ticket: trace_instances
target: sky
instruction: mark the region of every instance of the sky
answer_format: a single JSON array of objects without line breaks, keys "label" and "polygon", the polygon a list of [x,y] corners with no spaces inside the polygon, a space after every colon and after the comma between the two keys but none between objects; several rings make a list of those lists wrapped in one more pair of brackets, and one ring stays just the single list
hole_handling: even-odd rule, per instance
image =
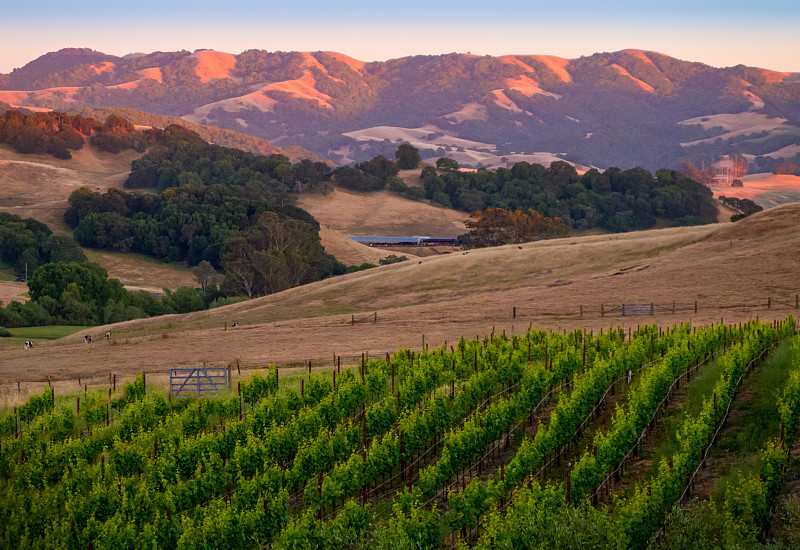
[{"label": "sky", "polygon": [[800,72],[800,0],[708,0],[609,0],[564,0],[544,2],[536,0],[441,0],[345,0],[333,1],[315,0],[224,0],[137,0],[129,3],[112,0],[29,0],[11,3],[1,9],[0,72],[5,74],[45,53],[67,47],[88,47],[114,56],[137,52],[213,49],[237,54],[248,49],[295,51],[337,51],[365,61],[385,60],[410,55],[471,52],[478,55],[547,54],[570,58],[630,48],[656,51],[678,58],[719,67],[742,64],[780,71]]}]

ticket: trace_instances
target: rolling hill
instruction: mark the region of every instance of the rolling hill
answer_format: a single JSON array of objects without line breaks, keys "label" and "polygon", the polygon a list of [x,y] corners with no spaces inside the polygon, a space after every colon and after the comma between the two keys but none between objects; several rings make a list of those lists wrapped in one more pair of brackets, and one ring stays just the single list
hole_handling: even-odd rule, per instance
[{"label": "rolling hill", "polygon": [[234,130],[269,140],[277,146],[300,145],[338,163],[366,160],[378,154],[391,155],[400,140],[419,146],[426,160],[448,155],[468,166],[501,166],[520,160],[547,162],[555,157],[586,166],[609,167],[678,168],[683,161],[702,162],[726,153],[743,154],[756,171],[768,171],[784,159],[797,159],[800,142],[800,75],[738,65],[722,69],[653,52],[632,49],[571,59],[540,55],[477,56],[465,54],[411,57],[367,63],[333,52],[271,52],[250,49],[237,55],[209,50],[164,52],[122,58],[75,48],[49,53],[0,78],[0,102],[33,110],[102,107],[128,107]]},{"label": "rolling hill", "polygon": [[[493,331],[525,331],[530,323],[539,328],[604,328],[655,322],[663,326],[690,319],[697,323],[736,322],[760,316],[761,320],[781,318],[794,311],[800,256],[800,205],[783,205],[733,224],[654,230],[624,234],[587,236],[494,248],[409,261],[321,281],[273,295],[209,311],[144,319],[85,331],[95,335],[111,329],[115,339],[86,347],[81,333],[28,350],[3,349],[4,356],[17,366],[13,375],[5,374],[4,383],[16,377],[31,381],[104,373],[164,372],[171,366],[222,365],[239,360],[245,367],[265,366],[270,361],[292,364],[310,358],[318,365],[328,365],[333,352],[354,360],[364,350],[376,355],[403,347],[419,347],[422,338],[435,345]],[[653,318],[624,318],[611,311],[601,318],[598,306],[624,302],[653,302],[666,306]],[[672,313],[670,303],[677,302],[679,311]],[[238,328],[222,330],[236,321]],[[512,320],[512,308],[517,307],[517,318]],[[583,318],[579,314],[581,305],[586,308]],[[352,318],[364,320],[351,326]],[[377,323],[371,323],[377,310]]]}]

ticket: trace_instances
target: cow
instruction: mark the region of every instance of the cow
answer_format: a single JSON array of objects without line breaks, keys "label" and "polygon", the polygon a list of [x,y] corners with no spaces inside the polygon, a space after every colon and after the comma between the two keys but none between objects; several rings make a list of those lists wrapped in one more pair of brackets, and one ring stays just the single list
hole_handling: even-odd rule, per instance
[{"label": "cow", "polygon": [[31,341],[25,341],[24,344],[24,349],[32,349],[33,347],[33,342]]},{"label": "cow", "polygon": [[85,343],[89,344],[93,341],[91,336],[89,335],[84,335]]},{"label": "cow", "polygon": [[237,327],[239,324],[238,322],[234,322],[233,324],[232,322],[231,328]]},{"label": "cow", "polygon": [[109,331],[105,333],[105,338],[108,340],[110,340],[111,336],[111,332]]}]

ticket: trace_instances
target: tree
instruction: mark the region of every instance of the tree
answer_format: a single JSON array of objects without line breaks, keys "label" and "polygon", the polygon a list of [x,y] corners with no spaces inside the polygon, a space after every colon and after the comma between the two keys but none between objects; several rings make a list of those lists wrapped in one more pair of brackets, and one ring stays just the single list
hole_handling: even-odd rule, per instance
[{"label": "tree", "polygon": [[408,144],[401,144],[395,153],[395,157],[398,167],[403,170],[413,169],[417,168],[421,160],[418,149]]},{"label": "tree", "polygon": [[460,242],[468,247],[484,247],[527,242],[538,240],[569,236],[570,228],[559,218],[546,217],[531,208],[527,213],[518,210],[510,211],[500,208],[494,208],[474,213],[466,222],[466,226],[472,231],[459,237]]},{"label": "tree", "polygon": [[194,269],[194,279],[199,284],[201,289],[205,290],[207,286],[211,284],[214,278],[217,274],[211,263],[206,260],[201,260]]},{"label": "tree", "polygon": [[458,162],[452,159],[447,158],[443,157],[436,161],[436,168],[442,170],[448,171],[455,170],[459,170],[460,166]]}]

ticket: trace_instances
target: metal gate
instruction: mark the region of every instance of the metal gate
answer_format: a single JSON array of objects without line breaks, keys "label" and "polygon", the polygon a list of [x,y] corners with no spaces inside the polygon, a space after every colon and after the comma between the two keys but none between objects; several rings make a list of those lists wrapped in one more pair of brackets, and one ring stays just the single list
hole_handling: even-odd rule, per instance
[{"label": "metal gate", "polygon": [[641,315],[648,315],[652,316],[654,313],[654,303],[622,303],[622,316]]},{"label": "metal gate", "polygon": [[212,392],[217,392],[222,389],[226,389],[228,385],[228,376],[227,369],[223,367],[217,368],[174,368],[170,369],[170,392],[176,396],[182,393],[191,393],[199,396],[205,393]]}]

